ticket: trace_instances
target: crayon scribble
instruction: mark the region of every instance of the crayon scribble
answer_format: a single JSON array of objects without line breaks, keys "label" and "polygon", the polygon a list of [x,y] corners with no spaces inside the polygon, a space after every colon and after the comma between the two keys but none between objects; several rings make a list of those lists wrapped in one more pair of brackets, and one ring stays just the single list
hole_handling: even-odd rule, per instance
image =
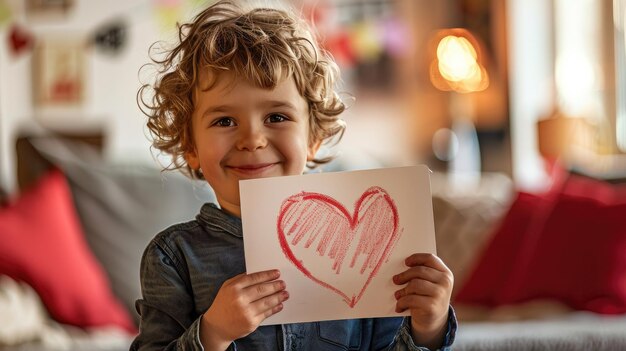
[{"label": "crayon scribble", "polygon": [[[398,212],[393,199],[380,187],[374,186],[367,189],[357,201],[352,216],[343,205],[331,197],[320,193],[302,192],[291,196],[283,202],[278,216],[277,227],[280,244],[285,255],[304,275],[318,284],[339,294],[350,307],[354,307],[360,299],[369,284],[391,253],[400,236]],[[344,268],[356,268],[363,277],[363,285],[349,288],[342,288],[330,283],[328,277],[333,274],[340,275]],[[316,251],[317,262],[310,260],[306,262],[301,258],[309,254],[311,249]],[[330,269],[320,268],[325,260],[331,260]]]}]

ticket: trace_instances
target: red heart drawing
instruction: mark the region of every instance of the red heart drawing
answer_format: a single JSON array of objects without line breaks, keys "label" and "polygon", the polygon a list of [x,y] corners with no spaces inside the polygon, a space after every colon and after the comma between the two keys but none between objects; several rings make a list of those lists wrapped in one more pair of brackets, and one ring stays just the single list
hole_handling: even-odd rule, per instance
[{"label": "red heart drawing", "polygon": [[280,245],[285,255],[304,275],[318,284],[339,294],[350,307],[354,307],[360,299],[368,286],[392,251],[400,236],[398,211],[393,200],[384,189],[375,186],[367,189],[357,201],[354,207],[354,212],[351,216],[344,206],[331,197],[320,193],[302,192],[291,196],[284,201],[279,212],[277,227]]}]

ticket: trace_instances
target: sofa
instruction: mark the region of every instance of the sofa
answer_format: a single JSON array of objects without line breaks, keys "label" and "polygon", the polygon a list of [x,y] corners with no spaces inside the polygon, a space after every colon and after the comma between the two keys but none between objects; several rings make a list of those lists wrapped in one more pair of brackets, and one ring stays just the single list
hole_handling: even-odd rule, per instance
[{"label": "sofa", "polygon": [[558,169],[553,175],[549,189],[543,193],[526,193],[515,189],[512,183],[501,175],[485,175],[478,187],[452,190],[449,183],[436,175],[432,178],[433,192],[433,205],[438,252],[455,274],[453,301],[460,323],[454,350],[626,350],[626,200],[626,187],[578,175]]},{"label": "sofa", "polygon": [[[18,170],[21,192],[7,199],[0,210],[0,241],[12,243],[0,245],[0,350],[127,350],[139,322],[133,303],[139,296],[139,261],[144,248],[153,235],[170,224],[191,219],[203,203],[215,199],[206,183],[192,181],[175,172],[162,172],[154,165],[122,164],[108,161],[102,152],[103,138],[50,135],[38,136],[27,135],[19,138],[17,144]],[[626,299],[626,233],[623,216],[626,196],[621,186],[573,175],[563,172],[547,194],[527,194],[516,190],[512,181],[504,174],[484,174],[477,185],[454,187],[445,174],[434,173],[431,178],[437,251],[455,275],[453,302],[460,324],[454,350],[626,350],[626,314],[623,304]],[[385,163],[371,158],[341,157],[326,166],[326,171],[384,167]]]},{"label": "sofa", "polygon": [[[127,350],[136,331],[139,319],[134,307],[135,300],[140,297],[139,270],[141,255],[152,236],[173,223],[192,219],[203,203],[214,199],[212,191],[202,182],[193,182],[176,172],[162,173],[153,165],[108,162],[102,152],[104,141],[101,136],[60,136],[18,137],[16,148],[18,157],[17,170],[21,193],[0,211],[0,238],[13,244],[0,246],[0,256],[10,255],[4,261],[0,258],[0,292],[13,297],[0,304],[0,312],[6,307],[13,313],[0,313],[0,320],[7,317],[6,331],[0,331],[0,349],[21,350],[55,349],[74,350]],[[34,306],[27,317],[19,306]]]}]

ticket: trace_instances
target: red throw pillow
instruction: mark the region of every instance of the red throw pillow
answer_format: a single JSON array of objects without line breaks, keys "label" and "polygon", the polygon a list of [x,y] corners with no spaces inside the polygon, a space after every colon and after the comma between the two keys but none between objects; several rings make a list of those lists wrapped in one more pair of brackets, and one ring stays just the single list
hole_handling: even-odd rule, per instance
[{"label": "red throw pillow", "polygon": [[516,268],[516,263],[519,258],[520,250],[524,245],[526,234],[534,223],[533,219],[536,215],[536,207],[540,204],[544,204],[541,198],[535,195],[521,192],[512,204],[499,227],[489,243],[485,248],[465,283],[456,295],[455,302],[484,305],[492,308],[503,303],[499,299],[499,292],[506,289],[507,285],[512,285],[515,278],[511,274]]},{"label": "red throw pillow", "polygon": [[24,193],[12,203],[0,209],[0,274],[7,275],[13,279],[26,282],[33,287],[53,318],[62,323],[83,327],[92,327],[110,325],[117,325],[132,333],[137,331],[129,315],[112,293],[105,273],[91,252],[84,238],[73,204],[70,191],[63,174],[58,170],[53,170],[40,179],[38,183]]},{"label": "red throw pillow", "polygon": [[517,303],[537,299],[554,299],[564,303],[575,309],[608,314],[626,313],[626,214],[626,188],[582,177],[571,176],[565,183],[560,193],[543,196],[520,194],[467,282],[456,295],[456,301],[491,306]]}]

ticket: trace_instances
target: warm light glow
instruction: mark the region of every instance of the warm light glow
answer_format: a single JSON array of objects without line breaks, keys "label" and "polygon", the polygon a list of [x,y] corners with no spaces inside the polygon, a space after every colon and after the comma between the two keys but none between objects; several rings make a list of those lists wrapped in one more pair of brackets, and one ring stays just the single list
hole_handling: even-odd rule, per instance
[{"label": "warm light glow", "polygon": [[477,62],[477,54],[473,47],[466,38],[449,35],[442,39],[439,44],[437,50],[437,57],[439,61],[438,67],[443,77],[447,80],[455,82],[460,82],[464,80],[473,79],[476,75],[480,76],[480,69]]},{"label": "warm light glow", "polygon": [[555,69],[555,81],[561,110],[565,113],[572,115],[583,115],[592,113],[594,93],[599,89],[598,75],[595,68],[590,60],[582,54],[576,55],[570,53],[566,53],[556,58]]},{"label": "warm light glow", "polygon": [[487,72],[481,63],[474,39],[469,32],[463,29],[452,29],[447,31],[443,35],[439,35],[443,38],[438,42],[436,50],[436,57],[431,66],[431,80],[434,86],[442,90],[452,90],[463,93],[481,91],[487,88],[489,83]]}]

